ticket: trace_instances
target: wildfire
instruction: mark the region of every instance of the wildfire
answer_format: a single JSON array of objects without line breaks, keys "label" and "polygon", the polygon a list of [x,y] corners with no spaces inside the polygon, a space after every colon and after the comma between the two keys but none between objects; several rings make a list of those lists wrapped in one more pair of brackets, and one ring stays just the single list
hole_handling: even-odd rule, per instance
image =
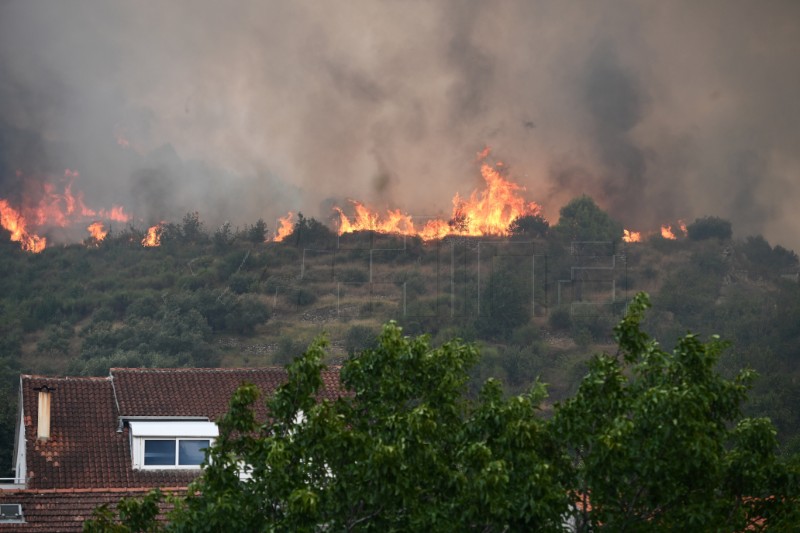
[{"label": "wildfire", "polygon": [[629,243],[638,242],[642,242],[642,237],[641,232],[631,231],[633,230],[624,229],[623,234],[623,241]]},{"label": "wildfire", "polygon": [[[678,238],[675,233],[672,226],[666,224],[661,226],[661,236],[665,239],[671,240],[675,240]],[[682,237],[687,235],[687,228],[685,222],[681,220],[679,220],[677,225]]]},{"label": "wildfire", "polygon": [[484,161],[490,152],[488,147],[476,155],[481,163],[480,171],[485,183],[485,189],[473,191],[466,201],[457,193],[453,199],[452,217],[448,220],[434,219],[419,227],[415,226],[412,216],[399,210],[389,210],[383,215],[371,210],[362,203],[350,200],[356,213],[351,219],[339,207],[335,208],[339,215],[339,234],[365,230],[406,235],[416,235],[426,240],[438,239],[450,235],[476,236],[487,235],[507,235],[509,225],[519,216],[540,215],[541,207],[534,202],[528,202],[518,194],[525,189],[506,179],[501,172],[506,168],[501,162],[493,166]]},{"label": "wildfire", "polygon": [[45,249],[46,245],[46,238],[28,232],[26,228],[26,221],[19,212],[10,206],[6,200],[0,198],[0,223],[2,227],[9,231],[11,235],[11,241],[20,242],[22,249],[29,252],[38,253]]},{"label": "wildfire", "polygon": [[75,181],[80,175],[78,171],[66,169],[62,178],[58,180],[61,185],[47,181],[39,183],[33,180],[28,184],[36,191],[36,196],[23,198],[19,207],[13,208],[8,200],[0,199],[0,216],[4,228],[11,232],[13,241],[20,242],[22,249],[36,253],[41,251],[46,247],[47,239],[36,234],[43,230],[56,227],[66,227],[73,224],[84,223],[91,219],[102,219],[120,222],[127,222],[132,219],[121,206],[114,206],[109,210],[95,210],[88,207],[85,202],[83,193],[79,191],[74,193],[73,188]]},{"label": "wildfire", "polygon": [[90,234],[92,239],[98,242],[102,241],[107,236],[108,232],[101,221],[95,221],[87,227],[87,230]]},{"label": "wildfire", "polygon": [[275,236],[274,241],[279,242],[283,241],[285,238],[293,232],[293,228],[294,226],[292,220],[294,215],[290,211],[285,217],[279,218],[278,222],[280,226],[277,231]]},{"label": "wildfire", "polygon": [[149,228],[146,235],[141,242],[142,246],[147,247],[155,247],[160,246],[160,240],[164,222],[158,224]]}]

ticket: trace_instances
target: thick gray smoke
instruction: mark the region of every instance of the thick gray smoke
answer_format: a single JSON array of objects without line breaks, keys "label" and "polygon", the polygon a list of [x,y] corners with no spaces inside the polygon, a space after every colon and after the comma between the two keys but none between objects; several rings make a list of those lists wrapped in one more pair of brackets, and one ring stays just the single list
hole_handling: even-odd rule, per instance
[{"label": "thick gray smoke", "polygon": [[33,2],[23,0],[0,3],[0,196],[18,195],[23,176],[78,170],[88,203],[103,208],[119,202],[145,222],[176,219],[195,209],[210,226],[227,219],[241,226],[263,217],[273,229],[275,219],[290,210],[327,219],[331,203],[343,204],[348,197],[421,215],[449,215],[453,193],[465,195],[481,183],[474,156],[487,143],[552,220],[566,201],[585,192],[632,229],[656,229],[661,223],[713,214],[732,220],[737,236],[762,233],[771,241],[800,250],[800,78],[800,1],[753,2],[732,0],[652,2],[620,0],[575,2],[541,1],[313,1]]}]

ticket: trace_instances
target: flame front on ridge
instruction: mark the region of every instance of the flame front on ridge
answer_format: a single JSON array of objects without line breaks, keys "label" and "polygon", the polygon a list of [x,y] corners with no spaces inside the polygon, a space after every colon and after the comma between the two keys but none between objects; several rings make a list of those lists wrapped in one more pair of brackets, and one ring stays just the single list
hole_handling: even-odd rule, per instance
[{"label": "flame front on ridge", "polygon": [[503,175],[504,165],[499,162],[493,166],[485,162],[490,152],[488,147],[477,154],[478,160],[481,164],[480,171],[486,186],[481,190],[474,190],[467,199],[462,199],[458,192],[453,199],[452,217],[448,220],[433,219],[420,226],[415,224],[412,216],[398,209],[388,210],[383,215],[369,208],[361,202],[351,200],[355,213],[352,218],[347,216],[341,208],[333,208],[339,213],[339,234],[368,230],[414,236],[418,236],[425,240],[439,239],[449,235],[476,236],[489,235],[504,236],[509,234],[509,226],[518,216],[541,215],[541,208],[536,202],[527,202],[519,193],[525,188],[506,179]]},{"label": "flame front on ridge", "polygon": [[19,207],[13,207],[8,199],[0,199],[0,224],[11,233],[11,240],[20,243],[23,250],[38,253],[46,248],[47,238],[37,235],[43,230],[56,227],[66,227],[73,224],[86,222],[94,218],[94,223],[88,229],[91,234],[97,238],[92,228],[98,228],[95,224],[102,226],[98,219],[120,222],[127,222],[132,219],[121,206],[116,205],[110,210],[94,210],[85,205],[83,192],[72,193],[74,182],[81,175],[77,171],[66,169],[60,181],[64,185],[60,187],[49,181],[38,183],[34,180],[29,181],[37,191],[36,197],[23,197]]}]

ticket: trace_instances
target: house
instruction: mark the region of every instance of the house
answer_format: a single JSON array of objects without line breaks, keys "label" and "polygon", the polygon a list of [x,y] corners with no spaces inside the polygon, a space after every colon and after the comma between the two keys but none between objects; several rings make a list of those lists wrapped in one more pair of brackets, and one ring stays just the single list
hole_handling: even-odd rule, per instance
[{"label": "house", "polygon": [[[151,488],[159,487],[168,492],[185,492],[188,485],[199,473],[204,450],[219,435],[215,421],[226,412],[230,396],[244,382],[255,384],[265,397],[271,395],[288,377],[284,368],[273,367],[245,369],[111,369],[108,377],[53,377],[22,375],[20,379],[19,410],[14,455],[15,477],[12,484],[0,485],[0,530],[79,531],[93,509],[103,504],[114,506],[123,497],[146,494]],[[321,398],[335,399],[340,391],[338,367],[324,371]],[[266,419],[266,409],[260,401],[255,411],[262,420]]]}]

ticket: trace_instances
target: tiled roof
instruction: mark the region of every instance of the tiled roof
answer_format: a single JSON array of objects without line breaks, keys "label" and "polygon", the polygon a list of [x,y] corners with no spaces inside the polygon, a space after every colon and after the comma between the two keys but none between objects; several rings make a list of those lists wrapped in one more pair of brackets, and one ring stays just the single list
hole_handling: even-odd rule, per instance
[{"label": "tiled roof", "polygon": [[[117,433],[118,422],[110,378],[53,378],[37,376],[23,376],[22,385],[24,408],[24,419],[27,447],[27,486],[31,489],[184,486],[197,476],[197,471],[164,470],[152,471],[133,470],[127,429]],[[45,385],[54,390],[51,394],[51,435],[47,440],[37,440],[38,414],[38,389]]]},{"label": "tiled roof", "polygon": [[[264,395],[269,395],[288,378],[283,368],[260,369],[112,369],[111,376],[104,378],[58,378],[22,375],[22,385],[27,463],[27,489],[62,489],[154,487],[160,486],[185,487],[197,474],[198,470],[136,470],[132,468],[129,433],[127,425],[118,431],[120,417],[204,416],[214,420],[226,411],[230,397],[236,388],[244,382],[256,384]],[[46,440],[37,440],[38,412],[38,389],[45,386],[51,389],[51,437]],[[325,372],[322,397],[335,398],[340,387],[338,367]],[[265,417],[263,401],[259,401],[258,415]]]},{"label": "tiled roof", "polygon": [[[255,384],[265,395],[269,395],[288,379],[286,370],[281,367],[260,368],[210,369],[199,368],[181,369],[111,368],[111,375],[121,416],[206,416],[213,420],[226,413],[232,393],[245,382]],[[338,367],[323,372],[323,388],[320,393],[321,398],[336,399],[340,388]],[[263,417],[263,401],[258,401],[257,412]]]},{"label": "tiled roof", "polygon": [[[93,510],[102,505],[108,505],[110,509],[115,510],[118,503],[122,498],[133,497],[142,498],[150,489],[60,489],[39,491],[31,490],[0,491],[0,504],[21,504],[24,522],[0,522],[0,531],[73,532],[82,531],[84,521],[92,516]],[[160,506],[162,513],[158,518],[164,518],[163,514],[171,510],[172,505],[163,501]],[[184,494],[185,489],[162,489],[166,492]]]}]

